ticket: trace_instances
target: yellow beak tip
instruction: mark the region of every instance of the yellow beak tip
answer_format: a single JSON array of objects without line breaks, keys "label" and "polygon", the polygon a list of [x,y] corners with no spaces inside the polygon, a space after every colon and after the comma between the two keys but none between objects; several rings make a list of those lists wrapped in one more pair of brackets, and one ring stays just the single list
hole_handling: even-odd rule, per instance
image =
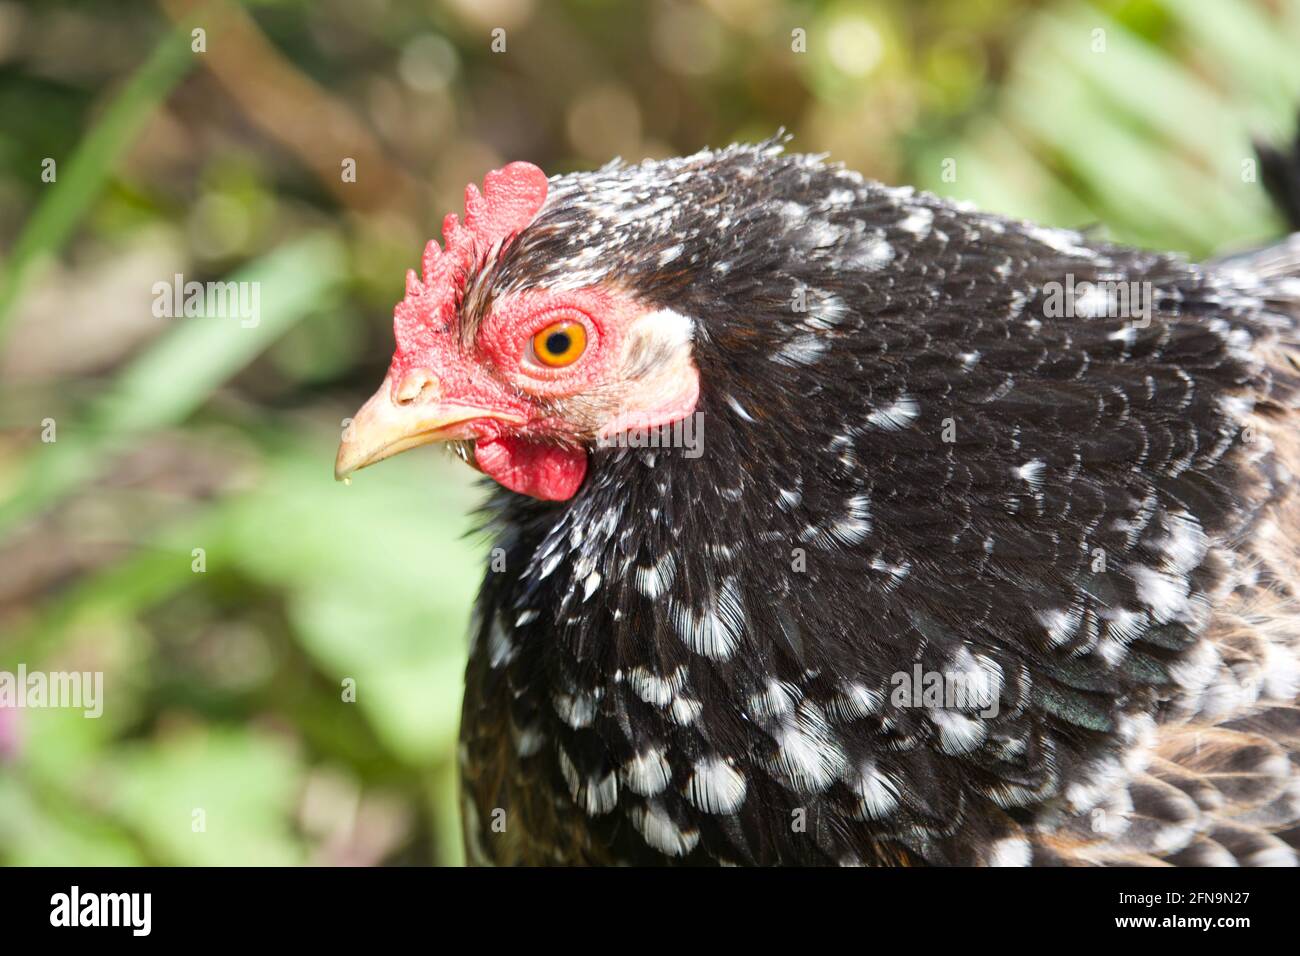
[{"label": "yellow beak tip", "polygon": [[397,405],[390,398],[390,383],[386,380],[380,388],[351,419],[338,449],[334,470],[335,480],[346,482],[357,471],[404,451],[429,443],[465,438],[464,426],[475,419],[490,418],[514,424],[522,423],[524,419],[520,416],[492,409],[442,403]]}]

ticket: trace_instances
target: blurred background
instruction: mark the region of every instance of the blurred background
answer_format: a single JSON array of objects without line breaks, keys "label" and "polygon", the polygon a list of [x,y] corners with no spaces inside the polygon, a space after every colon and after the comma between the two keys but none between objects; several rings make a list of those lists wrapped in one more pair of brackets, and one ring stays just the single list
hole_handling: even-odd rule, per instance
[{"label": "blurred background", "polygon": [[[1280,231],[1255,180],[1250,137],[1289,138],[1300,99],[1300,0],[883,0],[879,2],[515,0],[290,0],[196,3],[179,0],[0,2],[0,670],[103,672],[103,717],[89,720],[78,710],[0,708],[0,862],[7,864],[454,864],[461,861],[454,761],[467,618],[486,546],[470,533],[478,492],[471,470],[430,449],[401,457],[343,487],[330,474],[341,423],[379,383],[391,352],[391,308],[445,212],[461,209],[463,186],[512,158],[533,160],[550,174],[764,137],[785,126],[798,150],[822,152],[887,183],[909,183],[999,211],[1199,256],[1262,242]],[[158,316],[154,288],[174,277],[259,283],[260,319]]]}]

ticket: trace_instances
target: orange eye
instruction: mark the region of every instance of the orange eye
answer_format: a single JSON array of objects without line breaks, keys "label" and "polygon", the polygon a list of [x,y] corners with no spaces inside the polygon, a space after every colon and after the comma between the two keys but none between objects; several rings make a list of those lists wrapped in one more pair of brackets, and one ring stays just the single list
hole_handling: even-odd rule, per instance
[{"label": "orange eye", "polygon": [[563,321],[547,326],[532,337],[532,349],[538,360],[544,365],[555,368],[561,368],[572,364],[582,355],[586,347],[586,329],[580,322]]}]

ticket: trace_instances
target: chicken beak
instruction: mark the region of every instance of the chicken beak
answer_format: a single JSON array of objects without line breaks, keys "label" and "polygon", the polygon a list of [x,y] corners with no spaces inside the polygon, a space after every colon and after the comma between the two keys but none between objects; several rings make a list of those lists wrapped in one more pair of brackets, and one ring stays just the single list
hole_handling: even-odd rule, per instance
[{"label": "chicken beak", "polygon": [[394,400],[390,380],[386,379],[378,390],[345,426],[335,463],[335,479],[341,480],[361,469],[411,448],[436,442],[471,438],[475,436],[468,426],[471,422],[492,419],[511,424],[520,424],[525,420],[510,413],[440,401],[400,403]]}]

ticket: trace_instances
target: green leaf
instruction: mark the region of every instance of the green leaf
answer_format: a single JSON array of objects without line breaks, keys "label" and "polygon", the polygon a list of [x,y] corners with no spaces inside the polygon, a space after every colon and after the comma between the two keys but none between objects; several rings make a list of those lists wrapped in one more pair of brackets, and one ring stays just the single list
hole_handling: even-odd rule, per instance
[{"label": "green leaf", "polygon": [[111,813],[132,829],[160,863],[175,865],[295,865],[304,861],[304,849],[292,832],[292,811],[301,780],[301,766],[289,747],[276,739],[247,732],[225,729],[194,731],[146,743],[127,745],[105,754],[103,799]]},{"label": "green leaf", "polygon": [[136,866],[147,862],[134,846],[128,835],[93,814],[91,807],[79,810],[54,805],[48,794],[36,795],[11,773],[2,773],[0,779],[0,860],[8,866]]},{"label": "green leaf", "polygon": [[[359,706],[392,753],[416,765],[448,752],[459,717],[468,615],[482,572],[482,559],[463,536],[470,523],[468,512],[477,498],[468,468],[431,448],[402,456],[344,486],[332,480],[332,446],[312,443],[293,450],[271,463],[262,486],[229,510],[221,524],[225,537],[208,561],[230,560],[247,574],[288,592],[288,612],[300,643],[326,673],[339,681],[339,706]],[[356,682],[356,704],[342,702],[341,681],[349,678]]]},{"label": "green leaf", "polygon": [[321,233],[286,245],[230,275],[226,281],[257,284],[260,294],[260,321],[247,327],[237,318],[176,318],[176,325],[125,368],[80,422],[60,423],[56,442],[42,445],[30,456],[16,494],[0,507],[0,536],[24,518],[48,506],[96,473],[132,439],[150,430],[184,421],[216,388],[248,364],[297,322],[323,307],[343,273],[343,248],[333,235]]},{"label": "green leaf", "polygon": [[192,66],[189,26],[171,31],[116,97],[93,129],[86,135],[69,161],[63,165],[55,182],[47,185],[48,191],[14,245],[0,279],[0,342],[31,266],[44,257],[56,254],[65,244],[111,176],[119,156],[129,146],[151,113]]}]

